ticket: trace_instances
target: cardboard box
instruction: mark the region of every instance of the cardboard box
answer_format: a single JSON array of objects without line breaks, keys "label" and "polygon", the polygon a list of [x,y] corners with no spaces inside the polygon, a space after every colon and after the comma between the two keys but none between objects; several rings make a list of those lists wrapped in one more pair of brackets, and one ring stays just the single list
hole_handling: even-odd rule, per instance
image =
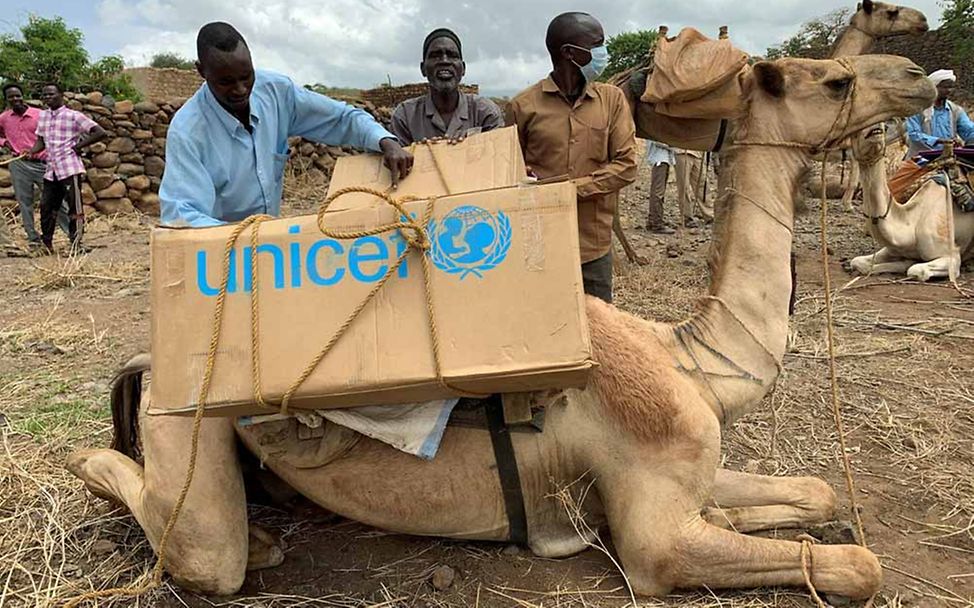
[{"label": "cardboard box", "polygon": [[[574,184],[566,183],[505,188],[439,198],[435,205],[431,233],[432,288],[444,375],[455,388],[478,393],[524,391],[584,385],[592,365],[580,270]],[[397,233],[337,242],[320,234],[314,215],[267,221],[261,225],[258,255],[262,372],[264,397],[275,404],[351,312],[390,268],[406,245]],[[291,408],[321,408],[414,402],[449,396],[435,378],[420,253],[410,252],[404,265],[390,279],[301,388]],[[223,251],[232,226],[201,229],[155,229],[151,244],[152,367],[151,412],[191,413],[198,402],[220,280]],[[234,251],[222,332],[207,409],[216,416],[268,413],[252,403],[249,231],[243,232]],[[395,214],[389,206],[350,209],[327,214],[326,224],[333,229],[359,230],[392,222]],[[408,212],[422,218],[426,202],[408,203]]]},{"label": "cardboard box", "polygon": [[[412,172],[400,182],[395,192],[396,196],[412,195],[425,197],[468,192],[519,185],[526,181],[526,170],[516,130],[513,126],[468,136],[461,144],[452,145],[442,141],[429,144],[413,144],[407,148],[415,157]],[[363,186],[386,192],[391,188],[391,176],[378,155],[355,155],[339,158],[329,184],[328,196],[345,186]],[[336,210],[383,204],[381,200],[370,194],[354,193],[342,196],[331,205],[330,210]]]}]

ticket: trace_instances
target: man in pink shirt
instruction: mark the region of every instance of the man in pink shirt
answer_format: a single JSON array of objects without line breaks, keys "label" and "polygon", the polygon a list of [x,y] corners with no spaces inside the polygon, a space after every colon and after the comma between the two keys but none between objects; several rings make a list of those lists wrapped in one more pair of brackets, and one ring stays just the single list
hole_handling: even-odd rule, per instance
[{"label": "man in pink shirt", "polygon": [[84,222],[84,215],[81,197],[81,176],[85,174],[85,168],[79,154],[80,150],[106,138],[107,132],[87,116],[64,106],[63,93],[59,85],[51,83],[43,86],[41,98],[49,109],[42,112],[38,120],[36,141],[29,154],[35,155],[47,149],[47,169],[45,173],[41,208],[42,242],[48,252],[53,251],[52,244],[57,212],[63,200],[67,200],[69,208],[69,237],[73,251],[81,250]]},{"label": "man in pink shirt", "polygon": [[[35,143],[37,122],[41,111],[28,106],[24,101],[21,86],[15,83],[4,84],[2,91],[7,109],[0,114],[0,151],[7,150],[16,156],[28,153]],[[32,245],[40,245],[41,241],[35,227],[33,206],[36,186],[37,195],[41,193],[44,174],[46,170],[46,154],[42,153],[32,157],[26,157],[13,161],[9,167],[13,186],[27,238]],[[58,224],[67,235],[69,229],[66,204],[62,204],[58,217]]]}]

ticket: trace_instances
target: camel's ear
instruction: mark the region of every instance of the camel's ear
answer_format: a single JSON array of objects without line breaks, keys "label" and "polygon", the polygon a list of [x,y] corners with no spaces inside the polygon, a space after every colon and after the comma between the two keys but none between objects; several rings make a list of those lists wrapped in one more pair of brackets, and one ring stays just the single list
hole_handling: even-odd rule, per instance
[{"label": "camel's ear", "polygon": [[785,80],[784,73],[780,66],[772,62],[763,61],[756,63],[753,67],[753,72],[756,83],[760,88],[773,97],[782,97],[785,92]]},{"label": "camel's ear", "polygon": [[867,15],[872,13],[874,8],[874,4],[872,0],[863,0],[862,5],[862,9]]}]

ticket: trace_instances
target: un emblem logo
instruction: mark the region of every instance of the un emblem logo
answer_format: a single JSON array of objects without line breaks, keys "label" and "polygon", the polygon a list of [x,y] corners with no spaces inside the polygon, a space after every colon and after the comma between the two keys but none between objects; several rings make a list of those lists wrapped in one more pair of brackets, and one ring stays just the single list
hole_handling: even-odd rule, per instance
[{"label": "un emblem logo", "polygon": [[436,267],[449,274],[459,274],[461,280],[472,274],[479,278],[483,278],[483,274],[503,262],[510,248],[512,231],[509,217],[501,211],[495,215],[479,207],[466,205],[459,207],[448,213],[438,224],[435,219],[429,222],[428,231],[431,237],[430,258]]}]

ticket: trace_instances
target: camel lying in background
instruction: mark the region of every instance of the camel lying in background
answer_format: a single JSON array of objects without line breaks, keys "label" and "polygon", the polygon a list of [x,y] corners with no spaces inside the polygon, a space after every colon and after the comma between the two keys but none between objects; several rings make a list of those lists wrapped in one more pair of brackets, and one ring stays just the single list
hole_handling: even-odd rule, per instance
[{"label": "camel lying in background", "polygon": [[871,219],[868,230],[882,248],[872,254],[853,258],[850,263],[853,269],[862,274],[887,273],[904,273],[923,282],[935,277],[949,277],[951,270],[958,273],[961,262],[974,256],[974,213],[961,212],[952,203],[949,208],[953,221],[953,243],[950,238],[950,225],[948,221],[947,189],[930,179],[903,205],[893,198],[888,186],[884,152],[885,145],[883,129],[877,126],[854,138],[853,151],[860,169],[863,188],[863,211]]},{"label": "camel lying in background", "polygon": [[[512,433],[527,514],[529,546],[540,557],[565,557],[584,550],[592,537],[579,535],[577,522],[553,495],[572,487],[588,530],[607,524],[622,567],[636,593],[663,596],[675,588],[739,588],[804,584],[801,543],[748,536],[744,532],[825,521],[833,516],[835,495],[824,482],[811,478],[777,478],[720,470],[721,429],[754,407],[775,386],[787,337],[794,194],[810,157],[806,148],[737,145],[727,152],[732,161],[722,175],[728,187],[718,230],[718,261],[709,292],[693,317],[679,324],[648,323],[591,297],[586,302],[594,357],[599,363],[586,390],[565,390],[547,406],[544,433]],[[174,528],[164,565],[179,586],[211,594],[233,593],[241,587],[249,558],[247,512],[235,435],[275,473],[309,499],[343,516],[400,533],[501,541],[509,539],[509,523],[487,431],[449,426],[435,460],[426,462],[359,435],[349,440],[341,456],[319,467],[307,461],[320,440],[299,439],[295,421],[269,431],[264,424],[243,427],[228,418],[204,418],[201,429],[199,460],[185,506]],[[745,116],[733,126],[736,142],[769,140],[823,147],[887,118],[912,114],[931,103],[936,92],[921,70],[904,57],[866,56],[839,62],[789,59],[756,64],[745,82]],[[185,476],[193,421],[179,416],[141,416],[145,468],[112,449],[86,450],[72,454],[67,465],[92,493],[127,504],[155,549]],[[867,598],[879,589],[882,575],[877,557],[856,545],[811,546],[810,577],[819,591],[854,598]]]}]

